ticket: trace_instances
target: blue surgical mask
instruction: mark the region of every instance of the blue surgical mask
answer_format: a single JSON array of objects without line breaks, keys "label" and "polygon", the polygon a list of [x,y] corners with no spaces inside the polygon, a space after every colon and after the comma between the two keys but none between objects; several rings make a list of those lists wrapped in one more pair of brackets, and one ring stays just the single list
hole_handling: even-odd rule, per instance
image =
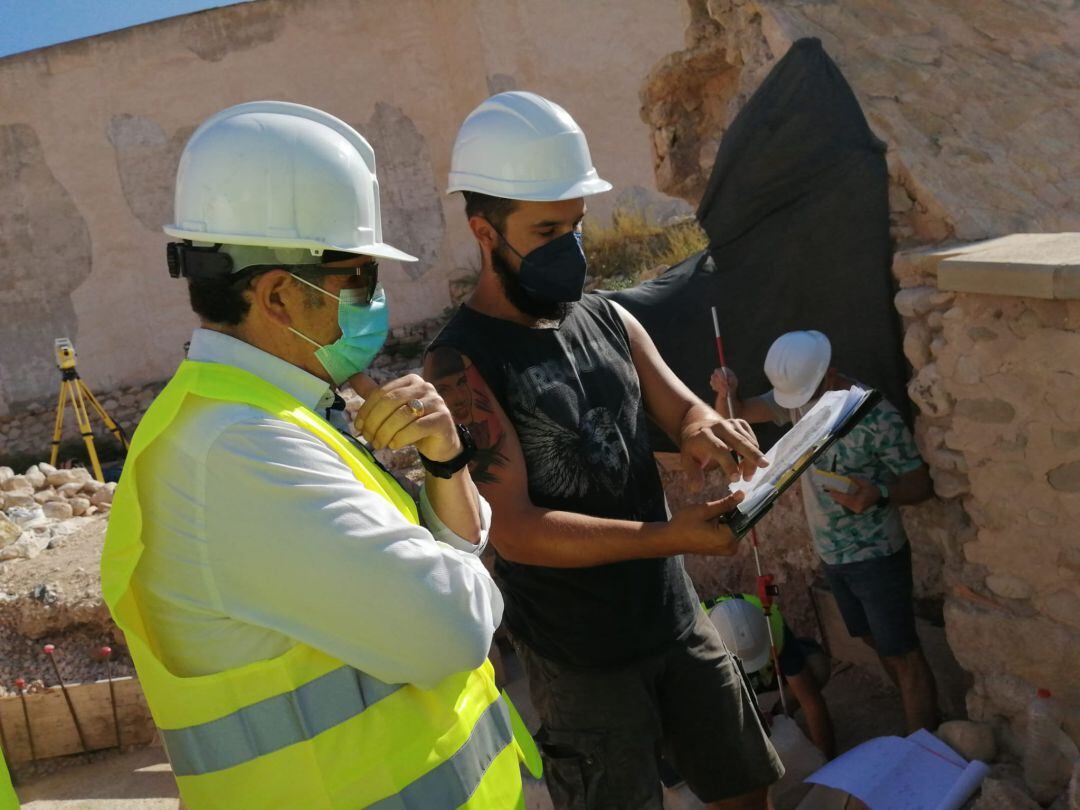
[{"label": "blue surgical mask", "polygon": [[317,347],[315,355],[331,377],[335,385],[340,385],[357,373],[365,370],[386,341],[389,329],[388,308],[383,288],[379,284],[369,304],[361,291],[345,289],[337,296],[312,283],[293,275],[299,281],[338,301],[338,322],[343,335],[333,343],[323,346],[290,326],[290,331]]},{"label": "blue surgical mask", "polygon": [[588,268],[582,244],[582,234],[578,231],[571,231],[544,244],[523,256],[499,233],[501,240],[522,260],[517,278],[523,289],[537,300],[546,303],[566,303],[578,301],[582,296]]}]

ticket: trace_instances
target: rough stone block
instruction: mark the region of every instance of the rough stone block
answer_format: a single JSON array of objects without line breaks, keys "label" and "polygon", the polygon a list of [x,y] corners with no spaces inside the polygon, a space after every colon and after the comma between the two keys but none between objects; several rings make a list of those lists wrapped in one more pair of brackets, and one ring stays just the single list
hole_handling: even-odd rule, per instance
[{"label": "rough stone block", "polygon": [[985,673],[1011,674],[1031,684],[1048,688],[1067,703],[1080,703],[1080,684],[1074,675],[1080,670],[1080,635],[1065,625],[1041,615],[1027,616],[951,598],[946,599],[945,610],[946,628],[949,642],[961,666],[979,676]]},{"label": "rough stone block", "polygon": [[1080,597],[1072,590],[1061,590],[1056,592],[1040,596],[1034,600],[1035,605],[1041,612],[1058,621],[1080,630]]},{"label": "rough stone block", "polygon": [[982,377],[978,361],[974,358],[970,356],[957,356],[954,373],[956,381],[966,385],[972,385],[981,381]]},{"label": "rough stone block", "polygon": [[1034,592],[1033,586],[1021,578],[1006,574],[992,574],[986,578],[986,585],[995,594],[1002,597],[1012,599],[1029,599]]},{"label": "rough stone block", "polygon": [[70,499],[68,502],[71,506],[75,516],[80,516],[86,514],[91,505],[91,500],[83,496],[77,496]]},{"label": "rough stone block", "polygon": [[1054,489],[1067,493],[1080,492],[1080,461],[1059,465],[1047,473],[1047,480]]},{"label": "rough stone block", "polygon": [[929,345],[930,341],[930,331],[924,322],[916,320],[908,326],[903,338],[903,351],[915,370],[922,368],[930,359]]},{"label": "rough stone block", "polygon": [[34,501],[39,504],[43,504],[55,500],[60,497],[56,490],[48,487],[37,492],[33,497]]},{"label": "rough stone block", "polygon": [[47,481],[50,486],[57,487],[76,482],[78,480],[75,475],[74,471],[69,469],[58,469],[47,475]]},{"label": "rough stone block", "polygon": [[4,483],[14,476],[14,472],[12,468],[5,466],[0,466],[0,489],[2,489]]},{"label": "rough stone block", "polygon": [[948,415],[952,408],[952,402],[942,382],[936,363],[930,362],[919,371],[908,385],[908,393],[915,404],[926,415],[932,417],[939,417]]},{"label": "rough stone block", "polygon": [[898,292],[893,300],[899,313],[905,317],[914,317],[928,313],[934,308],[933,297],[939,292],[936,288],[926,286],[903,289]]},{"label": "rough stone block", "polygon": [[72,497],[80,493],[84,485],[82,482],[74,481],[75,482],[66,483],[58,487],[57,490],[63,497]]},{"label": "rough stone block", "polygon": [[1012,421],[1016,414],[1015,407],[1001,399],[970,399],[958,401],[955,411],[957,417],[981,423],[1000,424],[1005,424]]},{"label": "rough stone block", "polygon": [[100,482],[95,479],[94,478],[82,485],[81,493],[86,495],[88,497],[92,497],[97,492],[105,486],[104,483]]},{"label": "rough stone block", "polygon": [[42,506],[44,516],[52,520],[63,520],[70,519],[74,514],[72,506],[68,501],[50,501]]},{"label": "rough stone block", "polygon": [[38,531],[34,529],[25,529],[15,542],[0,550],[0,561],[11,559],[33,559],[47,547],[51,539],[51,534],[46,531]]},{"label": "rough stone block", "polygon": [[3,508],[6,510],[14,508],[31,508],[37,505],[34,498],[29,494],[10,492],[3,492]]},{"label": "rough stone block", "polygon": [[935,492],[940,498],[946,499],[955,498],[970,492],[971,488],[969,480],[965,474],[938,469],[930,468]]},{"label": "rough stone block", "polygon": [[9,518],[2,512],[0,512],[0,548],[6,547],[16,541],[22,532],[22,528],[16,523]]},{"label": "rough stone block", "polygon": [[1041,810],[1041,806],[1018,785],[1014,783],[987,777],[982,784],[981,793],[972,806],[970,810]]},{"label": "rough stone block", "polygon": [[14,494],[33,495],[34,488],[24,475],[13,475],[2,484],[3,491]]},{"label": "rough stone block", "polygon": [[108,505],[111,504],[113,497],[113,492],[106,487],[102,487],[92,495],[90,499],[92,504],[96,506]]},{"label": "rough stone block", "polygon": [[997,746],[993,728],[989,724],[960,720],[944,722],[937,730],[936,735],[962,756],[969,760],[978,760],[987,763],[993,761],[997,754]]},{"label": "rough stone block", "polygon": [[46,477],[35,465],[28,469],[25,475],[26,479],[36,491],[46,487]]}]

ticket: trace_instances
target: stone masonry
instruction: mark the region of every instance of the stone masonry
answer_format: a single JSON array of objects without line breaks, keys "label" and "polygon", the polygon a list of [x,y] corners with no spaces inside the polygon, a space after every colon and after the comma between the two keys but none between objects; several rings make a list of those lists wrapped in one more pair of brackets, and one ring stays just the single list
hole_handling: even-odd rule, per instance
[{"label": "stone masonry", "polygon": [[[1068,292],[1068,281],[1080,280],[1080,234],[1022,234],[960,248],[916,251],[899,255],[893,268],[901,287],[895,301],[905,323],[905,351],[915,371],[908,390],[920,411],[915,434],[932,473],[938,497],[958,520],[940,538],[945,548],[946,624],[950,644],[962,665],[977,677],[967,705],[973,719],[997,722],[1006,742],[1016,749],[1022,714],[1035,686],[1047,687],[1073,707],[1080,707],[1080,531],[1080,291]],[[1044,296],[1006,295],[1010,285],[1023,292],[1033,291],[1032,280],[1048,272],[1065,280]],[[1080,711],[1075,711],[1069,731],[1080,739]]]}]

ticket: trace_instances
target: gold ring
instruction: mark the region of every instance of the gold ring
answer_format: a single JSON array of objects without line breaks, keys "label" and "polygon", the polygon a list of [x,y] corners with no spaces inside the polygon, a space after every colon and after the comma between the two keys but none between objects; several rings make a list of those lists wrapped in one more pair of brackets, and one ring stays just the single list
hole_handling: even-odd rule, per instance
[{"label": "gold ring", "polygon": [[424,414],[425,410],[425,406],[422,400],[418,399],[411,399],[406,403],[406,407],[414,417],[418,417]]}]

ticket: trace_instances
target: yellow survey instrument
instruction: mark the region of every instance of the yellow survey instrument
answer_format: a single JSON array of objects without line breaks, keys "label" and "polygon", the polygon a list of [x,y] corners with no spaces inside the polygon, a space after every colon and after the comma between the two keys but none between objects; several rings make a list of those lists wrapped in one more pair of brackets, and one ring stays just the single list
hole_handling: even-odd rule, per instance
[{"label": "yellow survey instrument", "polygon": [[70,400],[79,430],[85,442],[95,478],[103,482],[104,478],[95,447],[87,407],[87,401],[106,426],[127,450],[129,445],[127,437],[119,426],[107,413],[80,377],[76,368],[76,351],[69,338],[56,338],[55,343],[56,362],[62,377],[51,449],[50,464],[55,465],[58,459],[66,402]]}]

